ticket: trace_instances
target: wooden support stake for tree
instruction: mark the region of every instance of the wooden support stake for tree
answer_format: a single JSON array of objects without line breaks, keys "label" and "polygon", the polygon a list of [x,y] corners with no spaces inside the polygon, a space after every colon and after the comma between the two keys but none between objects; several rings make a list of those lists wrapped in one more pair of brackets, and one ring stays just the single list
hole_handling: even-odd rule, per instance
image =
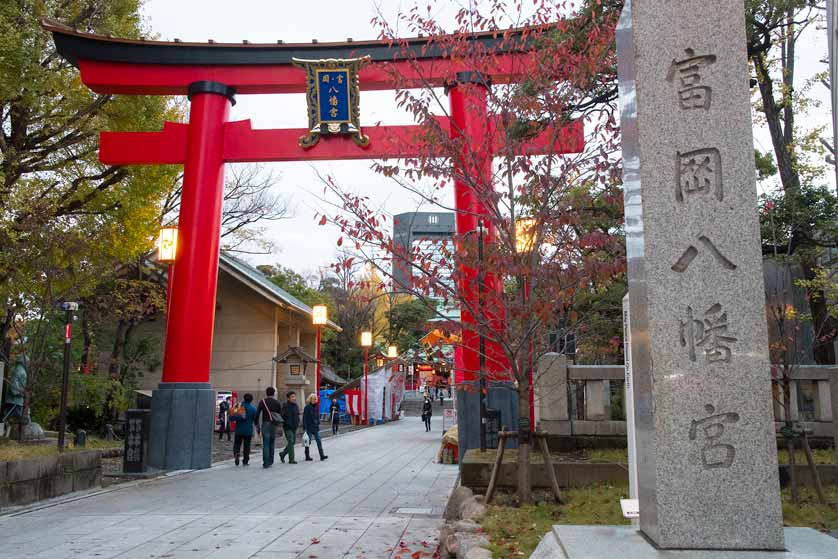
[{"label": "wooden support stake for tree", "polygon": [[499,474],[503,458],[505,446],[505,440],[507,437],[507,433],[503,427],[498,438],[498,447],[496,457],[491,474],[489,485],[486,493],[485,502],[488,506],[492,500]]},{"label": "wooden support stake for tree", "polygon": [[544,458],[545,464],[548,470],[552,489],[554,495],[557,503],[561,504],[562,501],[560,489],[553,464],[546,438],[545,433],[533,433],[533,436],[537,439],[540,450]]},{"label": "wooden support stake for tree", "polygon": [[797,504],[799,503],[799,493],[796,472],[796,463],[795,454],[796,450],[794,440],[789,436],[787,436],[786,445],[788,456],[788,467],[790,486],[791,497],[792,503]]},{"label": "wooden support stake for tree", "polygon": [[819,473],[815,464],[811,448],[808,442],[807,434],[805,430],[801,430],[801,435],[800,439],[815,486],[819,501],[822,504],[827,504],[827,500],[824,492]]}]

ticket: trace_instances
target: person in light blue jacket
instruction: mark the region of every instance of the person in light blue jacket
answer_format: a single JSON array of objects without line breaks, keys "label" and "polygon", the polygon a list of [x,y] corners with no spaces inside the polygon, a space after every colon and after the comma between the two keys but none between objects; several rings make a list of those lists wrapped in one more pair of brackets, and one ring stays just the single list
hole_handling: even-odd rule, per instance
[{"label": "person in light blue jacket", "polygon": [[243,403],[237,413],[229,417],[236,422],[234,438],[234,455],[235,465],[238,466],[240,462],[240,452],[243,446],[242,464],[248,467],[250,456],[251,444],[254,431],[254,425],[257,412],[256,408],[252,405],[253,397],[251,393],[244,394]]}]

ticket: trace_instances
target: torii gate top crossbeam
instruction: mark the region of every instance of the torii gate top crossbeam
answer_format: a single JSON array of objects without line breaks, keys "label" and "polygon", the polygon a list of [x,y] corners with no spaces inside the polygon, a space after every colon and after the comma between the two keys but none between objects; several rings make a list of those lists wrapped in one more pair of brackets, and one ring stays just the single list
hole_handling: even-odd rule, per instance
[{"label": "torii gate top crossbeam", "polygon": [[[403,86],[441,86],[454,80],[457,72],[473,69],[453,59],[446,41],[419,37],[396,43],[385,40],[293,44],[217,43],[172,42],[123,39],[79,32],[62,24],[46,20],[41,25],[52,34],[59,54],[80,69],[83,82],[97,93],[172,95],[185,95],[190,82],[216,81],[234,88],[238,94],[298,93],[306,91],[298,71],[291,63],[291,58],[318,59],[369,56],[373,63],[359,71],[360,87],[365,90],[393,90],[392,74],[387,67],[398,66],[398,74],[406,80]],[[468,38],[480,51],[492,55],[492,70],[487,73],[493,83],[511,83],[525,75],[533,55],[530,47],[533,28],[475,33]]]}]

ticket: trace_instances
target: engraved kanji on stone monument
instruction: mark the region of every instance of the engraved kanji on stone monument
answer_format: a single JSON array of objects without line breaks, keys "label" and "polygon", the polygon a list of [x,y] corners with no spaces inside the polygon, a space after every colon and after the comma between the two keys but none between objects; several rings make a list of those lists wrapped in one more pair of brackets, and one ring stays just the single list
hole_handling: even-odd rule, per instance
[{"label": "engraved kanji on stone monument", "polygon": [[696,56],[692,48],[685,49],[686,58],[682,60],[673,60],[666,77],[667,81],[672,82],[677,78],[679,86],[678,97],[681,108],[686,110],[697,109],[709,110],[712,102],[712,88],[706,85],[702,85],[702,72],[706,67],[715,63],[716,55],[702,55]]},{"label": "engraved kanji on stone monument", "polygon": [[705,148],[676,154],[676,167],[677,171],[676,188],[676,201],[684,202],[685,196],[696,194],[713,194],[719,202],[724,199],[722,179],[722,165],[720,151],[715,148]]},{"label": "engraved kanji on stone monument", "polygon": [[641,531],[660,549],[784,550],[769,367],[762,260],[758,221],[744,3],[733,0],[625,0],[617,33],[627,257],[631,315],[631,353],[634,393]]},{"label": "engraved kanji on stone monument", "polygon": [[[720,265],[727,270],[734,270],[738,267],[721,253],[708,237],[701,235],[698,239],[714,256]],[[698,249],[693,245],[689,245],[682,255],[678,260],[671,268],[674,272],[684,273],[699,253]]]},{"label": "engraved kanji on stone monument", "polygon": [[681,346],[688,348],[690,361],[697,361],[696,347],[703,347],[707,363],[730,363],[732,353],[729,344],[736,342],[737,338],[727,335],[728,325],[727,313],[723,311],[721,304],[713,304],[704,314],[703,320],[695,319],[692,306],[687,307],[687,321],[680,321],[679,333]]},{"label": "engraved kanji on stone monument", "polygon": [[723,413],[714,415],[716,410],[714,406],[707,404],[704,409],[711,416],[701,419],[692,421],[689,432],[689,439],[694,442],[699,434],[700,427],[704,436],[704,445],[701,450],[702,467],[706,469],[729,468],[735,460],[736,450],[733,445],[720,442],[725,430],[725,424],[737,423],[740,418],[738,413]]},{"label": "engraved kanji on stone monument", "polygon": [[138,418],[133,418],[128,420],[127,449],[126,460],[130,462],[134,462],[140,459],[141,455],[142,433],[142,420]]}]

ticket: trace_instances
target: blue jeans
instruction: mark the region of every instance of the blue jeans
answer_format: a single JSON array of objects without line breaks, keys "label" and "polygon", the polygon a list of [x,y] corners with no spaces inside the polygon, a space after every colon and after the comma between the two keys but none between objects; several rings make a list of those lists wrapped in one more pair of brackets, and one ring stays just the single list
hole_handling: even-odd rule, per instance
[{"label": "blue jeans", "polygon": [[274,458],[276,435],[276,428],[270,423],[266,422],[262,424],[262,441],[263,463],[264,466],[271,466],[274,462]]},{"label": "blue jeans", "polygon": [[324,455],[321,438],[319,431],[312,433],[308,433],[310,440],[312,444],[316,442],[316,443],[320,457],[322,458]]}]

